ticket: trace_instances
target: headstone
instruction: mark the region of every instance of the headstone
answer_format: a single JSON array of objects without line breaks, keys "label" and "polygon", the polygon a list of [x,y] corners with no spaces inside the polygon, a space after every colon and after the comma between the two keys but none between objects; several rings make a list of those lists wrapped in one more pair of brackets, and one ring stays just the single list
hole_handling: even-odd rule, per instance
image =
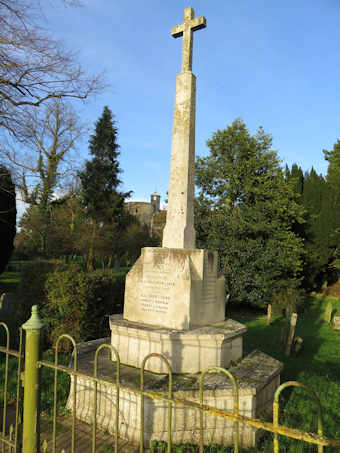
[{"label": "headstone", "polygon": [[267,317],[266,321],[267,325],[270,325],[271,319],[272,308],[271,304],[268,304],[267,309]]},{"label": "headstone", "polygon": [[6,293],[2,293],[2,295],[0,297],[0,311],[3,307],[3,303],[6,296]]},{"label": "headstone", "polygon": [[297,319],[297,314],[295,313],[294,312],[291,316],[290,324],[290,328],[287,341],[285,353],[288,357],[290,355],[292,343],[293,341],[295,330]]},{"label": "headstone", "polygon": [[340,316],[334,316],[332,324],[332,328],[335,330],[340,330]]},{"label": "headstone", "polygon": [[297,355],[300,351],[302,347],[303,341],[303,340],[300,336],[294,338],[293,349],[294,353]]},{"label": "headstone", "polygon": [[327,323],[330,323],[331,319],[331,318],[333,307],[331,302],[328,302],[325,310],[324,319]]}]

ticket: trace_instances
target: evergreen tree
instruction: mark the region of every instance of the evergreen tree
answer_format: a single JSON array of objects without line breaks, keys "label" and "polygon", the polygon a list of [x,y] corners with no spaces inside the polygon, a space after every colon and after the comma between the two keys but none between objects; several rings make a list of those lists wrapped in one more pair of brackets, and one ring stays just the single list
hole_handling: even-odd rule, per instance
[{"label": "evergreen tree", "polygon": [[0,273],[3,272],[10,258],[14,247],[13,243],[16,232],[16,202],[15,187],[12,181],[11,175],[5,166],[0,164],[0,231],[1,243],[0,266]]},{"label": "evergreen tree", "polygon": [[200,191],[196,205],[196,228],[200,247],[218,250],[222,271],[225,275],[228,288],[232,300],[262,307],[272,302],[274,294],[298,288],[303,242],[292,230],[292,225],[296,222],[303,222],[303,208],[297,203],[292,182],[286,181],[275,152],[271,150],[272,139],[260,127],[255,137],[250,134],[242,120],[236,120],[224,130],[218,130],[207,143],[210,150],[210,156],[197,159],[196,170],[196,181]]},{"label": "evergreen tree", "polygon": [[[303,172],[301,168],[295,163],[294,163],[291,170],[290,174],[290,178],[294,180],[294,184],[293,187],[295,192],[301,197],[303,192],[304,178]],[[301,198],[299,198],[300,202]]]},{"label": "evergreen tree", "polygon": [[124,210],[124,201],[130,194],[130,192],[123,193],[117,189],[121,183],[119,176],[122,170],[120,169],[118,160],[119,152],[119,146],[117,142],[117,131],[111,110],[105,105],[103,113],[97,122],[95,128],[95,134],[90,137],[89,144],[89,149],[92,159],[86,162],[85,169],[79,174],[81,182],[81,191],[83,202],[86,208],[87,214],[92,220],[92,234],[90,243],[89,258],[89,263],[90,267],[94,256],[94,244],[97,236],[105,227],[110,226],[110,231],[116,231],[122,228],[125,224],[127,216]]}]

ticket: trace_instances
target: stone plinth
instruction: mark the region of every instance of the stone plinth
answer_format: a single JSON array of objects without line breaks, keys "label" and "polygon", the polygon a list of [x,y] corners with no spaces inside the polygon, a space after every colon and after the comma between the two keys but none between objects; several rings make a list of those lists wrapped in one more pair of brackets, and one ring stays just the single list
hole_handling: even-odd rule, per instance
[{"label": "stone plinth", "polygon": [[[237,380],[239,391],[239,404],[241,416],[257,417],[265,410],[271,412],[274,393],[280,382],[279,374],[283,364],[259,351],[253,351],[250,355],[243,359],[241,363],[229,369]],[[141,397],[138,392],[140,385],[140,370],[131,367],[121,366],[120,406],[119,415],[119,436],[137,444],[140,438],[140,413]],[[167,416],[168,406],[167,402],[146,397],[144,408],[144,434],[145,446],[149,446],[151,440],[167,440],[168,432]],[[179,405],[173,405],[172,416],[173,427],[172,434],[173,444],[199,443],[199,411]],[[231,382],[223,375],[207,375],[204,381],[204,404],[224,410],[233,411],[233,391]],[[116,402],[116,387],[108,383],[98,385],[97,423],[101,428],[113,433],[115,428]],[[233,423],[229,420],[211,415],[204,415],[204,444],[233,445]],[[88,379],[77,377],[76,417],[88,423],[93,423],[93,400],[94,390],[93,383]],[[199,403],[199,374],[194,374],[174,375],[173,383],[174,397]],[[81,372],[93,375],[93,366],[94,352],[100,343],[96,341],[85,344],[85,348],[78,344],[78,367]],[[166,375],[150,373],[145,371],[145,391],[168,392],[168,379]],[[257,439],[260,435],[260,431],[240,423],[240,444],[244,447],[254,446]],[[109,357],[101,357],[99,361],[99,377],[114,383],[115,367]],[[66,406],[72,411],[73,385],[74,379],[72,376],[70,394]]]},{"label": "stone plinth", "polygon": [[184,330],[225,321],[225,297],[224,290],[225,284],[224,277],[217,277],[217,253],[199,249],[178,249],[146,247],[142,249],[142,254],[127,275],[126,280],[124,310],[124,319],[135,322],[173,329]]},{"label": "stone plinth", "polygon": [[[228,367],[230,363],[238,361],[242,356],[243,340],[242,336],[246,331],[246,327],[236,321],[229,319],[217,325],[181,331],[138,324],[124,320],[121,315],[110,315],[111,343],[119,352],[122,363],[136,367],[140,367],[145,356],[152,352],[159,353],[165,356],[169,362],[174,373],[196,373],[210,366]],[[146,369],[158,373],[166,373],[166,365],[155,357],[146,362]]]}]

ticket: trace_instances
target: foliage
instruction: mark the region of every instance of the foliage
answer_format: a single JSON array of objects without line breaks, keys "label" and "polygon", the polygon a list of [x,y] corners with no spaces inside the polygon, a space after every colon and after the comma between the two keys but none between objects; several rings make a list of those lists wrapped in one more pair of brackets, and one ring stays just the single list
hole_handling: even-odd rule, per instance
[{"label": "foliage", "polygon": [[31,307],[38,304],[40,309],[46,304],[47,296],[45,285],[48,275],[55,270],[65,270],[68,266],[61,261],[54,260],[35,260],[37,261],[28,262],[24,264],[21,274],[21,277],[16,296],[17,300],[17,311],[16,315],[19,325],[21,325],[29,319],[31,312]]},{"label": "foliage", "polygon": [[286,281],[281,281],[277,289],[274,290],[272,298],[272,303],[273,313],[281,314],[285,313],[286,317],[290,319],[290,315],[294,312],[298,312],[302,304],[303,299],[301,290],[297,289],[296,287],[292,286],[290,280]]},{"label": "foliage", "polygon": [[[92,160],[86,162],[85,169],[79,175],[81,182],[81,194],[88,217],[92,220],[91,231],[89,255],[90,266],[93,260],[96,237],[101,234],[116,236],[119,231],[124,227],[129,219],[128,215],[124,209],[124,199],[129,196],[130,192],[123,193],[118,190],[118,187],[121,183],[119,176],[122,170],[120,169],[118,159],[119,154],[117,140],[117,130],[112,113],[106,105],[102,115],[96,123],[95,134],[90,137],[89,144],[89,151],[92,156]],[[116,240],[111,242],[115,244]]]},{"label": "foliage", "polygon": [[[60,199],[52,201],[49,205],[50,222],[46,237],[46,254],[51,258],[58,258],[64,255],[71,256],[84,254],[87,249],[86,244],[88,240],[88,223],[78,193],[71,191]],[[20,221],[20,225],[21,229],[16,239],[16,247],[15,256],[19,258],[29,258],[41,256],[42,227],[44,225],[39,207],[35,206],[30,206],[23,215]]]},{"label": "foliage", "polygon": [[119,192],[117,189],[121,182],[119,175],[122,171],[119,166],[118,158],[119,154],[117,140],[117,131],[111,110],[106,105],[102,115],[96,123],[95,134],[90,137],[89,144],[89,149],[90,153],[93,157],[91,161],[86,161],[85,170],[79,173],[82,187],[81,190],[84,204],[90,217],[99,222],[119,223],[123,210],[124,199],[130,194]]},{"label": "foliage", "polygon": [[289,281],[292,288],[299,286],[299,274],[301,270],[303,247],[303,242],[292,229],[293,224],[303,222],[303,208],[297,203],[292,184],[285,179],[275,152],[271,150],[272,139],[260,127],[255,137],[250,134],[242,120],[236,120],[224,130],[218,130],[207,143],[210,151],[209,156],[197,159],[196,168],[196,182],[200,191],[196,204],[195,216],[199,247],[217,250],[220,258],[222,271],[225,275],[231,300],[263,307],[272,301],[273,292],[280,289],[281,282]]},{"label": "foliage", "polygon": [[303,286],[306,291],[319,290],[324,281],[336,281],[338,277],[337,262],[339,253],[340,229],[340,201],[339,197],[340,187],[337,180],[337,171],[336,166],[337,162],[336,153],[339,153],[339,143],[334,146],[334,151],[324,151],[326,158],[330,162],[326,179],[312,168],[303,175],[302,169],[295,164],[290,171],[286,166],[286,179],[294,181],[294,189],[299,196],[298,201],[305,209],[305,223],[292,226],[294,230],[304,241],[305,252],[303,258]]},{"label": "foliage", "polygon": [[8,160],[22,171],[22,182],[17,184],[20,188],[23,196],[23,200],[30,205],[30,217],[34,217],[34,222],[31,222],[31,233],[37,237],[36,246],[43,257],[48,255],[48,241],[52,220],[52,203],[58,187],[65,182],[65,178],[70,175],[72,168],[69,155],[75,147],[77,141],[85,129],[72,107],[61,100],[54,100],[44,106],[41,112],[28,115],[24,127],[27,136],[24,143],[24,150],[21,142],[19,153],[13,146],[7,154]]},{"label": "foliage", "polygon": [[109,325],[107,316],[116,313],[121,313],[123,308],[124,284],[124,278],[118,278],[112,270],[98,270],[91,272],[84,272],[74,268],[60,272],[53,272],[48,275],[45,286],[47,302],[42,310],[42,316],[49,323],[48,331],[49,344],[53,344],[59,335],[66,332],[73,336],[77,342],[90,340],[109,335]]},{"label": "foliage", "polygon": [[0,266],[0,274],[4,271],[13,251],[13,243],[16,232],[16,202],[15,187],[12,181],[11,175],[5,166],[0,164],[0,231],[1,243]]}]

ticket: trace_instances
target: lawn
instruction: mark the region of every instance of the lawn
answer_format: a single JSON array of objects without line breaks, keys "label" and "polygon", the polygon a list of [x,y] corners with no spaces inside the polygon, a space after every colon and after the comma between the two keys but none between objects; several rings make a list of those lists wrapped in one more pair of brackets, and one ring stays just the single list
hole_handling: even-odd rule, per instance
[{"label": "lawn", "polygon": [[14,293],[19,283],[20,277],[20,271],[11,271],[9,272],[5,272],[0,275],[0,294],[4,293],[5,292],[9,292]]},{"label": "lawn", "polygon": [[[250,349],[259,349],[284,363],[284,367],[281,377],[281,382],[295,380],[304,383],[317,394],[323,407],[324,425],[324,433],[327,437],[340,439],[340,333],[333,330],[323,319],[324,312],[328,301],[333,303],[333,314],[340,315],[340,300],[333,297],[318,296],[320,297],[311,297],[306,301],[304,313],[298,316],[295,334],[303,338],[303,347],[297,356],[293,355],[287,357],[280,343],[280,334],[285,321],[282,317],[274,316],[270,327],[266,323],[266,316],[238,310],[230,313],[231,317],[247,325],[248,330],[244,338],[246,347]],[[297,389],[292,391],[286,390],[283,395],[282,408],[280,415],[280,423],[292,427],[312,432],[316,432],[317,420],[316,405],[303,390]],[[316,451],[316,447],[281,438],[282,451],[291,452],[309,452]]]}]

